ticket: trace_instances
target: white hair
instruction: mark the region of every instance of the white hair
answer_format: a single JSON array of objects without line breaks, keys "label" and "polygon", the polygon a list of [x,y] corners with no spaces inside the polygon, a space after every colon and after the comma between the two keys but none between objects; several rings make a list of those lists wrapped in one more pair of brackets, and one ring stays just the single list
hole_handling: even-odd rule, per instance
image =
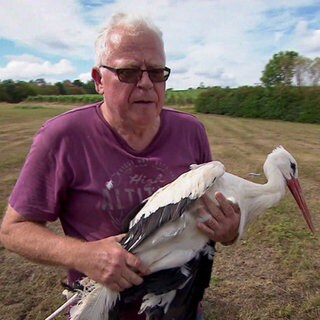
[{"label": "white hair", "polygon": [[152,22],[146,18],[141,16],[130,14],[120,12],[112,15],[110,20],[108,24],[103,27],[98,34],[96,39],[94,48],[95,50],[95,65],[98,66],[106,62],[111,53],[112,48],[111,47],[116,44],[121,40],[120,37],[119,30],[126,29],[126,35],[131,36],[136,36],[140,33],[145,32],[150,32],[154,33],[156,37],[160,40],[164,52],[164,47],[161,30],[156,26]]}]

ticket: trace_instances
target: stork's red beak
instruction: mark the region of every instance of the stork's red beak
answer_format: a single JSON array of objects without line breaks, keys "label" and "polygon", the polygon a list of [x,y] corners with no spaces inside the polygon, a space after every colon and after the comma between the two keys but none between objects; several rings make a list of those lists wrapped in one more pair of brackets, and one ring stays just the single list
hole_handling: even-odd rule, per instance
[{"label": "stork's red beak", "polygon": [[307,206],[303,193],[302,189],[300,185],[299,180],[294,177],[293,177],[289,180],[287,180],[287,183],[288,187],[297,203],[300,209],[309,228],[313,234],[315,233],[315,229],[313,224],[312,221],[311,215]]}]

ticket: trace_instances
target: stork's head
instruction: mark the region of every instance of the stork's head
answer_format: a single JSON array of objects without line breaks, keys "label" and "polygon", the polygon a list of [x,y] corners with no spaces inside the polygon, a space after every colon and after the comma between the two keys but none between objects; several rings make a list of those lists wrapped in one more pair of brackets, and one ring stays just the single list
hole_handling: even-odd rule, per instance
[{"label": "stork's head", "polygon": [[290,153],[281,146],[279,146],[271,152],[268,156],[264,166],[265,171],[267,171],[266,174],[268,174],[270,170],[279,170],[283,176],[286,180],[290,180],[293,177],[297,179],[298,177],[298,168],[296,160],[293,157]]},{"label": "stork's head", "polygon": [[288,187],[291,192],[301,211],[311,232],[315,234],[315,229],[312,222],[311,216],[304,197],[303,192],[298,179],[298,167],[296,161],[290,153],[281,146],[273,150],[268,156],[264,166],[265,172],[267,176],[273,173],[269,171],[275,170],[279,170],[286,182]]}]

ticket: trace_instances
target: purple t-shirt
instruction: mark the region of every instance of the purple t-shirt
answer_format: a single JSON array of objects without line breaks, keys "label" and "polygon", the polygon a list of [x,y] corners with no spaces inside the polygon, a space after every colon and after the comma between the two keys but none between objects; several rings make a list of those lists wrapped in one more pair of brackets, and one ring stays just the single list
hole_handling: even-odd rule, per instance
[{"label": "purple t-shirt", "polygon": [[[9,200],[10,205],[18,212],[26,218],[37,221],[53,221],[60,218],[65,234],[81,239],[92,241],[124,232],[122,222],[131,210],[160,187],[172,181],[182,173],[188,171],[190,164],[207,162],[211,160],[211,154],[204,126],[192,115],[164,108],[161,113],[161,123],[159,131],[146,149],[140,152],[135,151],[111,128],[101,114],[101,102],[70,110],[47,121],[36,135],[24,165]],[[68,280],[73,281],[80,275],[72,270]]]}]

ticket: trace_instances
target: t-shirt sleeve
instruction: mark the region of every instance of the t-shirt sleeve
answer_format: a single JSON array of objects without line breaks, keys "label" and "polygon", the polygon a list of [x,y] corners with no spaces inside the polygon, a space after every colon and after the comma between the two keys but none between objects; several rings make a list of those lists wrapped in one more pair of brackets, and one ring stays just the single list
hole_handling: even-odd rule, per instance
[{"label": "t-shirt sleeve", "polygon": [[35,136],[31,147],[16,183],[9,198],[9,204],[21,215],[29,219],[37,221],[53,221],[57,219],[61,206],[63,200],[66,194],[67,186],[67,182],[70,178],[71,169],[68,168],[67,155],[67,146],[66,139],[60,138],[52,129],[52,125],[49,129],[44,125]]},{"label": "t-shirt sleeve", "polygon": [[211,161],[212,159],[210,146],[204,125],[201,122],[200,125],[200,144],[201,148],[200,149],[201,163],[205,163]]}]

